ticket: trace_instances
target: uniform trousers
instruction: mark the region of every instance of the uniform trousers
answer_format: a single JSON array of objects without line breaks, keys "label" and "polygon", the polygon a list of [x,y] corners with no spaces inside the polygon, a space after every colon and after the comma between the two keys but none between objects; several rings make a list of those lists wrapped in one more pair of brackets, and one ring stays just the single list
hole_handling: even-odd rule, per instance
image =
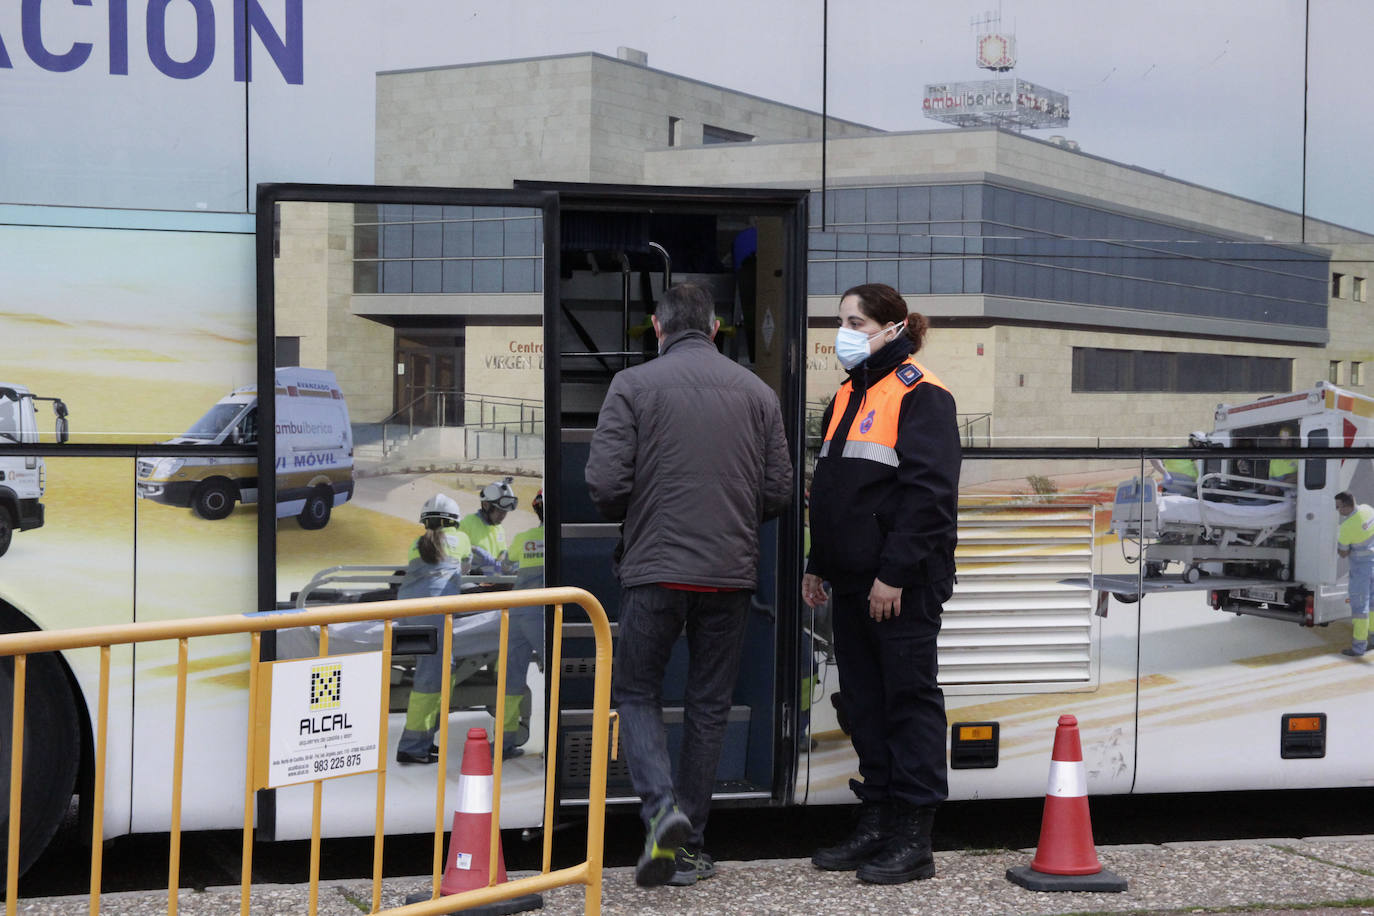
[{"label": "uniform trousers", "polygon": [[[613,671],[612,698],[620,717],[620,740],[634,789],[642,800],[641,817],[647,827],[651,818],[665,805],[676,803],[692,822],[693,833],[685,845],[701,847],[739,665],[751,591],[700,592],[672,589],[653,584],[623,588]],[[662,714],[664,675],[673,647],[685,627],[689,657],[683,701],[684,709],[682,738],[675,775]]]},{"label": "uniform trousers", "polygon": [[948,796],[944,698],[937,679],[937,643],[942,605],[952,591],[952,579],[932,585],[913,586],[903,589],[900,614],[883,621],[874,621],[868,611],[868,589],[836,591],[833,596],[833,627],[842,705],[859,762],[860,780],[851,780],[850,787],[862,802],[900,802],[919,807],[936,806]]},{"label": "uniform trousers", "polygon": [[1374,552],[1352,550],[1349,556],[1349,585],[1348,594],[1353,624],[1352,648],[1358,652],[1368,651],[1368,641],[1369,625],[1368,618],[1371,589],[1374,584]]}]

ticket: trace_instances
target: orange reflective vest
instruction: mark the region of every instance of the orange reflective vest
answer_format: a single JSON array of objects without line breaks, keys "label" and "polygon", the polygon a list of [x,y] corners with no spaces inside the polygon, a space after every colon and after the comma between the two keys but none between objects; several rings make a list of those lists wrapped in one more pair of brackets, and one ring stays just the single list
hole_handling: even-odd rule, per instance
[{"label": "orange reflective vest", "polygon": [[[893,467],[900,464],[897,449],[898,425],[902,400],[916,385],[929,384],[949,390],[940,380],[918,363],[909,355],[905,361],[865,391],[859,411],[849,429],[839,457],[866,459]],[[829,424],[819,455],[825,457],[832,454],[832,440],[853,396],[853,383],[847,380],[836,393]]]}]

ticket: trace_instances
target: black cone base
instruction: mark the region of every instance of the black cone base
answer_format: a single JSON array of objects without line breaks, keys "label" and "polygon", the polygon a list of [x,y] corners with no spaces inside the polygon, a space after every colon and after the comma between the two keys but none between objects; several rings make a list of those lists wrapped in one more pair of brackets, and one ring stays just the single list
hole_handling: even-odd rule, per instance
[{"label": "black cone base", "polygon": [[1033,891],[1123,892],[1127,890],[1127,880],[1106,869],[1091,875],[1064,875],[1050,874],[1036,871],[1027,866],[1016,866],[1007,870],[1006,876],[1009,881]]},{"label": "black cone base", "polygon": [[[449,913],[464,916],[506,916],[531,910],[543,908],[543,895],[531,894],[474,907],[450,910]],[[420,892],[406,896],[406,905],[433,900],[430,892]]]}]

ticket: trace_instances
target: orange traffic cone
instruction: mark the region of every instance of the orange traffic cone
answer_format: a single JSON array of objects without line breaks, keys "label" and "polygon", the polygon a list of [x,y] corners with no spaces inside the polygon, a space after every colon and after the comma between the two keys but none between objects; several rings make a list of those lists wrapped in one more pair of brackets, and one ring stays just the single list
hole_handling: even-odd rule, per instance
[{"label": "orange traffic cone", "polygon": [[1127,881],[1102,867],[1095,853],[1086,787],[1086,778],[1077,721],[1073,715],[1063,715],[1058,720],[1039,840],[1036,853],[1029,866],[1017,866],[1007,870],[1007,878],[1014,883],[1034,891],[1085,891],[1118,892],[1127,890]]},{"label": "orange traffic cone", "polygon": [[[458,799],[455,810],[445,870],[441,880],[440,893],[445,896],[487,887],[490,873],[493,783],[491,749],[486,731],[481,728],[469,728],[464,748],[457,790]],[[494,903],[453,911],[474,916],[495,916],[542,908],[542,895],[530,894]],[[495,883],[504,883],[507,879],[502,848],[498,839]],[[406,903],[432,899],[428,893],[412,895]]]}]

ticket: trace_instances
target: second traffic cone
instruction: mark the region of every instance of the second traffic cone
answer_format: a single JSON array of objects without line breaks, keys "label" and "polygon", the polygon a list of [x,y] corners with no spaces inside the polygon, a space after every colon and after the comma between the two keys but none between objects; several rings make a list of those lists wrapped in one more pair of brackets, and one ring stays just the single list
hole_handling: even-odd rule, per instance
[{"label": "second traffic cone", "polygon": [[1089,891],[1118,892],[1127,890],[1127,881],[1103,868],[1095,853],[1086,787],[1086,778],[1077,721],[1071,714],[1059,717],[1053,749],[1049,779],[1037,851],[1029,866],[1017,866],[1007,870],[1007,878],[1018,885],[1037,891]]},{"label": "second traffic cone", "polygon": [[[493,784],[491,749],[485,728],[469,728],[463,753],[453,822],[445,871],[441,879],[440,894],[446,896],[487,887],[490,874]],[[495,916],[543,908],[542,895],[533,894],[455,911],[476,916]],[[495,881],[499,884],[507,881],[502,848],[498,837]],[[417,900],[407,899],[407,903],[431,899],[429,894],[415,895]]]}]

